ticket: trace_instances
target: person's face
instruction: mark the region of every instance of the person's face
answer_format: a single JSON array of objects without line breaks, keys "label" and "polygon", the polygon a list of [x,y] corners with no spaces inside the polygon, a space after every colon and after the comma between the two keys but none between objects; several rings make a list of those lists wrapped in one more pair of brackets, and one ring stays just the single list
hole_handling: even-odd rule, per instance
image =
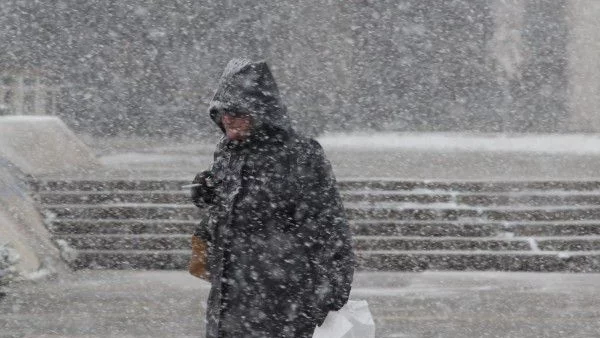
[{"label": "person's face", "polygon": [[246,114],[236,114],[224,113],[222,117],[222,123],[225,129],[226,135],[230,140],[241,141],[245,139],[250,135],[251,131],[251,125],[252,121],[250,116]]}]

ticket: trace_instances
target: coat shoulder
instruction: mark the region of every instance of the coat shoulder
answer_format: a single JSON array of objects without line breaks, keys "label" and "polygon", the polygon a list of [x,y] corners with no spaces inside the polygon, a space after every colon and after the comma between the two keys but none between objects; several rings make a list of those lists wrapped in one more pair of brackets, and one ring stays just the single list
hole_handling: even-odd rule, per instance
[{"label": "coat shoulder", "polygon": [[220,157],[225,153],[227,152],[227,139],[224,135],[217,143],[213,154],[214,160],[216,160]]},{"label": "coat shoulder", "polygon": [[215,152],[221,152],[225,150],[226,148],[227,142],[227,138],[226,136],[222,136],[217,143],[216,147]]},{"label": "coat shoulder", "polygon": [[312,160],[322,158],[324,157],[324,151],[322,147],[318,141],[313,138],[311,138],[301,135],[297,135],[292,139],[294,151],[298,154],[301,160]]}]

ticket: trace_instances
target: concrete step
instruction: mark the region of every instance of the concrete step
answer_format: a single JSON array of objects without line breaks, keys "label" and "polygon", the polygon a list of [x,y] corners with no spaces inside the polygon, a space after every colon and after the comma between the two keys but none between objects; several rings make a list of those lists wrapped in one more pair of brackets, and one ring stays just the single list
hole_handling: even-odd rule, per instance
[{"label": "concrete step", "polygon": [[190,184],[193,179],[193,176],[188,180],[153,180],[144,179],[136,180],[122,179],[100,180],[38,180],[29,182],[31,186],[35,191],[42,192],[69,191],[93,191],[102,192],[125,191],[141,191],[146,190],[155,191],[159,190],[164,191],[179,191],[183,185]]},{"label": "concrete step", "polygon": [[565,221],[578,220],[600,220],[600,207],[590,206],[558,207],[554,206],[532,207],[524,207],[470,208],[466,207],[458,208],[453,208],[449,206],[443,206],[425,205],[422,207],[412,206],[405,208],[401,208],[397,206],[389,207],[381,206],[373,207],[357,205],[347,206],[346,210],[349,219],[353,220],[360,219],[375,219],[379,220],[383,219],[406,220],[427,220],[452,221],[464,219],[474,219],[492,221],[508,221],[512,222],[525,221],[553,221],[561,220]]},{"label": "concrete step", "polygon": [[[530,244],[527,238],[514,238],[510,239],[500,238],[452,238],[448,237],[438,238],[414,237],[355,236],[354,240],[355,250],[489,250],[493,251],[514,250],[531,250]],[[71,247],[82,250],[185,250],[191,247],[190,234],[172,235],[157,235],[153,234],[133,235],[63,235],[55,236],[54,240],[62,240]],[[577,243],[585,243],[586,239],[578,239]],[[559,243],[556,239],[553,243]],[[593,247],[592,243],[588,247]]]},{"label": "concrete step", "polygon": [[540,250],[547,251],[600,251],[600,236],[578,236],[576,237],[555,237],[537,238],[533,239],[534,243]]},{"label": "concrete step", "polygon": [[600,193],[592,193],[570,192],[558,194],[552,192],[548,193],[540,192],[525,192],[523,193],[504,194],[498,193],[460,194],[456,194],[452,201],[458,205],[481,206],[507,206],[511,205],[518,206],[575,206],[600,205]]},{"label": "concrete step", "polygon": [[432,193],[423,193],[407,191],[381,191],[377,192],[366,190],[358,190],[354,191],[350,190],[340,192],[342,198],[345,203],[354,203],[373,204],[394,202],[403,203],[415,203],[419,204],[442,203],[451,203],[453,200],[453,195],[446,192]]},{"label": "concrete step", "polygon": [[[442,270],[515,271],[573,272],[600,272],[600,252],[596,251],[576,252],[542,252],[520,251],[492,252],[464,251],[357,251],[357,266],[358,270],[377,271],[409,271]],[[183,270],[187,269],[190,254],[189,250],[155,251],[140,250],[122,251],[82,250],[78,252],[78,257],[69,264],[77,269],[160,269]]]},{"label": "concrete step", "polygon": [[[191,204],[190,193],[187,191],[141,190],[143,191],[116,191],[112,192],[100,191],[43,191],[38,193],[38,200],[41,204],[48,205],[75,204],[94,204],[127,203]],[[448,203],[452,201],[453,196],[449,194],[423,194],[407,192],[387,191],[379,193],[372,193],[364,191],[343,191],[341,194],[344,201],[350,203],[354,202],[373,203],[385,202],[416,203]]]},{"label": "concrete step", "polygon": [[53,240],[58,240],[63,241],[71,247],[78,250],[112,250],[116,251],[127,250],[149,250],[153,251],[174,250],[191,250],[191,234],[163,235],[148,234],[126,235],[120,234],[118,235],[70,235],[54,236]]},{"label": "concrete step", "polygon": [[[587,181],[583,180],[571,181],[469,181],[416,181],[373,179],[346,179],[338,181],[339,190],[400,190],[404,191],[419,190],[429,191],[436,190],[459,192],[508,192],[528,190],[535,190],[546,191],[550,190],[565,191],[600,191],[600,181]],[[182,185],[189,184],[194,177],[188,179],[178,180],[156,180],[150,179],[130,180],[126,179],[94,180],[46,180],[42,179],[30,182],[31,186],[37,191],[121,191],[144,190],[180,190]]]},{"label": "concrete step", "polygon": [[61,205],[57,206],[51,205],[45,207],[45,213],[57,218],[76,219],[154,219],[191,220],[199,220],[203,211],[192,205],[164,204],[141,204],[120,204],[86,205],[81,204],[71,205]]},{"label": "concrete step", "polygon": [[588,180],[575,180],[549,181],[545,180],[539,181],[415,181],[375,179],[367,180],[360,179],[356,180],[350,179],[345,179],[338,182],[340,189],[345,190],[370,189],[371,190],[415,190],[434,191],[438,190],[458,192],[508,192],[528,190],[541,191],[555,190],[558,191],[587,191],[600,190],[600,181]]},{"label": "concrete step", "polygon": [[342,199],[347,203],[367,203],[374,204],[394,202],[404,203],[437,204],[445,203],[455,205],[459,207],[466,206],[542,206],[577,206],[600,205],[600,193],[596,192],[589,192],[585,193],[574,191],[562,192],[550,191],[528,191],[511,193],[497,192],[475,193],[454,192],[442,191],[432,191],[429,193],[424,193],[412,191],[382,191],[378,192],[362,190],[355,191],[342,191]]},{"label": "concrete step", "polygon": [[68,263],[75,269],[125,269],[148,270],[187,270],[191,253],[191,250],[174,250],[168,251],[162,250],[158,251],[140,250],[119,251],[109,250],[79,250],[75,259]]},{"label": "concrete step", "polygon": [[[354,249],[358,251],[380,251],[384,250],[407,251],[527,251],[591,251],[600,250],[600,236],[591,236],[534,238],[517,237],[511,238],[449,237],[364,236],[354,236]],[[191,246],[190,234],[163,235],[149,234],[123,235],[105,235],[56,235],[53,239],[62,241],[74,249],[81,250],[149,250],[157,251],[164,250],[188,250]]]},{"label": "concrete step", "polygon": [[[351,224],[359,269],[417,271],[428,269],[440,270],[564,271],[600,271],[600,181],[520,182],[430,182],[343,180],[339,184]],[[37,181],[35,185],[46,215],[48,226],[55,239],[76,250],[77,258],[70,263],[76,268],[111,269],[187,269],[191,236],[204,212],[189,203],[189,192],[180,188],[190,180],[146,180],[66,181]]]},{"label": "concrete step", "polygon": [[367,271],[418,271],[431,270],[446,271],[451,270],[468,271],[516,271],[539,272],[600,272],[600,252],[596,251],[555,252],[549,251],[544,252],[522,251],[487,252],[475,251],[362,251],[357,254],[358,268]]},{"label": "concrete step", "polygon": [[576,220],[566,222],[562,221],[546,222],[547,221],[537,222],[529,222],[507,223],[505,225],[505,231],[513,233],[516,236],[573,236],[600,235],[600,221],[590,220]]},{"label": "concrete step", "polygon": [[[413,204],[404,207],[400,204],[390,204],[373,207],[366,204],[346,204],[347,217],[351,220],[369,219],[376,220],[409,220],[452,221],[470,219],[492,221],[508,221],[512,222],[525,221],[549,221],[600,220],[600,207],[592,206],[559,207],[553,206],[538,207],[472,208],[455,208],[445,205],[425,205],[421,207]],[[203,211],[192,205],[143,203],[135,204],[125,203],[121,204],[99,204],[49,205],[45,206],[45,212],[53,217],[73,219],[77,218],[92,219],[171,219],[190,220],[199,219]]]},{"label": "concrete step", "polygon": [[355,249],[361,251],[396,250],[404,251],[421,250],[428,250],[426,251],[438,250],[465,251],[470,250],[493,251],[524,251],[531,250],[531,246],[527,238],[480,238],[466,237],[462,238],[452,237],[415,237],[393,236],[355,236],[354,241]]},{"label": "concrete step", "polygon": [[[600,221],[524,222],[510,223],[446,221],[442,222],[420,221],[366,220],[350,221],[351,230],[355,236],[419,236],[442,237],[508,237],[573,236],[600,235]],[[191,234],[196,230],[199,220],[161,220],[139,219],[70,219],[58,218],[48,222],[48,227],[52,233],[57,235],[68,234]]]},{"label": "concrete step", "polygon": [[518,210],[503,209],[505,210],[492,209],[482,212],[483,217],[491,221],[508,221],[512,222],[525,221],[556,221],[560,220],[565,221],[590,220],[600,220],[600,207],[576,207],[553,208],[551,207],[543,209],[528,209],[525,208]]},{"label": "concrete step", "polygon": [[[600,205],[600,193],[594,192],[548,192],[540,191],[536,192],[500,193],[452,193],[441,191],[426,193],[407,191],[387,191],[358,190],[354,191],[342,191],[341,195],[345,203],[356,203],[376,205],[382,203],[396,202],[402,204],[410,203],[419,204],[453,204],[459,206],[583,206]],[[111,192],[101,191],[43,191],[38,194],[38,199],[41,204],[48,205],[76,204],[145,203],[170,204],[190,204],[190,193],[186,190],[165,191],[161,190],[142,190],[140,191],[115,191]]]},{"label": "concrete step", "polygon": [[198,224],[199,220],[162,220],[140,219],[70,219],[58,218],[48,222],[48,227],[51,232],[56,235],[67,234],[81,235],[82,234],[193,234]]},{"label": "concrete step", "polygon": [[[57,218],[48,222],[48,227],[52,233],[59,235],[64,234],[189,234],[193,233],[199,221],[195,220],[161,220],[127,219],[73,219]],[[443,222],[438,223],[423,221],[389,221],[361,220],[349,222],[351,229],[355,235],[372,236],[382,235],[401,236],[443,236],[476,237],[496,236],[504,231],[503,224],[483,223]]]},{"label": "concrete step", "polygon": [[150,190],[148,191],[112,192],[92,191],[67,191],[45,192],[39,193],[39,203],[46,205],[82,204],[139,203],[176,204],[191,204],[190,193],[186,191],[158,191]]},{"label": "concrete step", "polygon": [[418,250],[425,251],[513,251],[552,251],[556,252],[585,251],[600,251],[600,236],[588,235],[590,236],[575,236],[525,237],[499,238],[490,237],[486,238],[460,237],[416,237],[394,236],[354,236],[355,250],[366,251],[378,251],[385,250],[408,251]]},{"label": "concrete step", "polygon": [[504,225],[500,223],[481,222],[483,223],[453,221],[420,221],[416,220],[410,221],[378,220],[357,220],[350,222],[353,233],[357,236],[436,236],[471,237],[493,237],[504,232]]}]

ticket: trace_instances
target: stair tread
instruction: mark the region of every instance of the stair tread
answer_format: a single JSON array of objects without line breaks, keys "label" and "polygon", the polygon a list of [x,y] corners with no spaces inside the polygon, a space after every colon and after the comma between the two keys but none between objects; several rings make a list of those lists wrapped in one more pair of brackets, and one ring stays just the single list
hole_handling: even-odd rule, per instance
[{"label": "stair tread", "polygon": [[87,254],[95,254],[93,253],[102,254],[136,254],[140,255],[147,254],[191,254],[191,248],[188,250],[130,250],[105,250],[99,249],[101,250],[95,249],[75,249],[78,253]]},{"label": "stair tread", "polygon": [[444,236],[438,236],[434,237],[430,236],[380,236],[358,235],[360,236],[353,236],[354,239],[363,240],[416,240],[439,241],[449,240],[464,241],[527,241],[534,238],[537,241],[542,241],[563,240],[567,241],[584,240],[600,240],[600,235],[590,235],[568,236],[526,236],[504,237],[495,236],[483,237]]},{"label": "stair tread", "polygon": [[75,239],[80,238],[116,238],[120,239],[135,238],[150,238],[148,239],[157,238],[163,239],[166,238],[188,238],[193,234],[180,233],[182,234],[165,234],[147,233],[142,234],[57,234],[53,235],[53,238],[71,238]]},{"label": "stair tread", "polygon": [[[372,255],[405,255],[424,254],[447,255],[530,255],[553,256],[581,256],[600,255],[600,251],[596,250],[582,251],[554,251],[522,250],[500,251],[476,250],[356,250],[356,253]],[[146,254],[150,253],[163,254],[190,254],[191,250],[109,250],[87,249],[76,249],[77,252],[85,254]]]},{"label": "stair tread", "polygon": [[[577,241],[584,240],[589,241],[596,240],[600,240],[600,235],[560,236],[530,236],[508,237],[491,236],[487,237],[440,236],[399,236],[359,235],[352,238],[355,240],[363,240],[394,241],[398,240],[415,241],[503,241],[511,242],[512,241],[528,241],[532,239],[539,241]],[[158,238],[162,239],[167,238],[188,238],[192,234],[184,233],[167,234],[146,233],[142,234],[57,234],[52,237],[57,238],[126,238]]]},{"label": "stair tread", "polygon": [[[438,191],[395,190],[340,190],[340,194],[354,196],[425,196],[438,197],[442,196],[446,197],[450,196],[455,197],[554,197],[561,198],[568,197],[600,197],[600,191],[563,190],[553,191],[544,190],[530,191],[500,192],[467,192],[442,190]],[[75,195],[79,196],[94,195],[121,195],[125,194],[136,195],[167,194],[174,194],[189,195],[189,190],[185,189],[183,190],[127,190],[95,191],[77,190],[55,191],[40,191],[36,193],[42,196],[61,195]]]},{"label": "stair tread", "polygon": [[[600,220],[568,220],[546,221],[542,220],[536,221],[503,221],[471,220],[441,220],[437,221],[423,220],[418,220],[372,219],[362,219],[358,220],[350,220],[349,223],[357,225],[366,224],[395,224],[402,225],[406,224],[423,225],[504,225],[508,226],[523,225],[530,225],[534,226],[539,225],[600,225]],[[165,223],[193,223],[198,221],[192,220],[162,219],[119,219],[115,218],[111,219],[75,218],[54,218],[53,222],[67,222],[71,223],[84,222],[92,222],[97,223],[105,222],[128,223],[134,222]]]},{"label": "stair tread", "polygon": [[54,222],[81,223],[155,223],[159,224],[164,223],[183,224],[187,224],[192,223],[196,224],[199,220],[191,220],[169,219],[128,219],[106,218],[101,219],[85,218],[55,218],[51,220]]},{"label": "stair tread", "polygon": [[[359,234],[353,237],[359,265],[366,269],[459,269],[526,271],[600,271],[600,181],[561,180],[499,181],[431,181],[366,178],[352,178],[338,181],[353,232]],[[48,213],[47,222],[55,240],[64,240],[81,255],[72,266],[94,268],[142,268],[174,269],[185,268],[191,250],[187,248],[191,234],[204,211],[188,202],[189,190],[179,188],[190,180],[128,179],[84,180],[40,180],[36,182],[42,207]]]},{"label": "stair tread", "polygon": [[[579,205],[577,206],[559,206],[555,205],[541,206],[495,206],[491,207],[485,206],[461,206],[452,204],[440,203],[423,204],[409,203],[382,203],[372,204],[366,203],[362,204],[356,203],[345,204],[345,209],[362,210],[384,210],[407,211],[417,210],[428,211],[440,211],[444,210],[457,211],[499,212],[534,212],[573,211],[591,211],[600,210],[600,206]],[[198,208],[191,203],[187,204],[169,203],[129,203],[117,202],[119,203],[101,204],[57,204],[43,205],[47,209],[56,209],[60,208],[67,209],[99,209],[122,208],[173,208],[177,209],[188,208]]]},{"label": "stair tread", "polygon": [[356,251],[362,254],[377,255],[399,255],[406,254],[404,255],[425,254],[448,255],[530,255],[553,256],[589,256],[600,255],[600,251],[596,250],[580,251],[553,251],[531,250],[512,250],[508,251],[474,250],[363,250],[361,251]]}]

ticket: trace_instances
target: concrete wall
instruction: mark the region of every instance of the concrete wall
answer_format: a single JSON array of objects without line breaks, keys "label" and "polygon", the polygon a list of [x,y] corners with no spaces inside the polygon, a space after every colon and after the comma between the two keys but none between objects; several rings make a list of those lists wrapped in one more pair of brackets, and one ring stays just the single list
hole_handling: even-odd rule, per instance
[{"label": "concrete wall", "polygon": [[22,171],[31,175],[58,174],[91,169],[99,167],[99,163],[92,151],[81,141],[77,137],[58,117],[31,116],[5,116],[0,118],[0,157],[10,161]]},{"label": "concrete wall", "polygon": [[20,256],[19,271],[26,274],[38,271],[41,267],[50,270],[67,271],[66,267],[60,258],[59,249],[50,241],[50,235],[44,224],[43,216],[39,212],[36,203],[28,194],[28,187],[24,180],[28,177],[62,174],[66,175],[101,167],[92,151],[76,137],[58,117],[24,116],[0,116],[0,243],[8,243],[16,249]]},{"label": "concrete wall", "polygon": [[5,163],[0,163],[0,243],[9,243],[19,254],[20,260],[17,266],[18,271],[25,274],[31,274],[43,268],[52,271],[65,272],[67,268],[60,258],[59,249],[50,241],[50,235],[43,222],[43,218],[36,207],[35,203],[28,194],[26,185],[15,174],[16,170],[12,170]]}]

